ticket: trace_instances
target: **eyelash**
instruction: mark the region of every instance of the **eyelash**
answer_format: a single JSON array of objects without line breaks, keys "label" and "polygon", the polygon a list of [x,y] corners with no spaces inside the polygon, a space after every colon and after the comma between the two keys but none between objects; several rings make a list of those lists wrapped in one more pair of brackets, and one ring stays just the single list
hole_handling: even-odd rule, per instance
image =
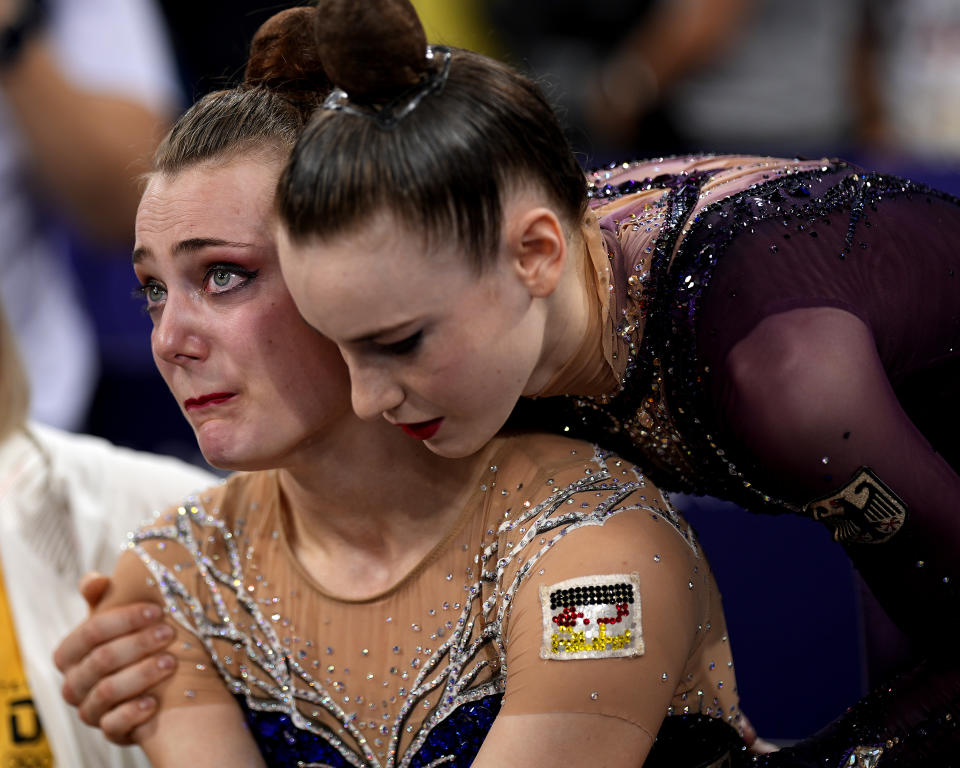
[{"label": "eyelash", "polygon": [[380,351],[393,355],[400,356],[412,353],[419,345],[422,339],[423,331],[421,330],[401,340],[387,344],[377,344]]},{"label": "eyelash", "polygon": [[[216,296],[227,294],[245,287],[258,276],[259,270],[248,270],[235,264],[225,263],[217,263],[208,267],[201,282],[201,292],[209,295]],[[134,290],[134,295],[144,301],[144,310],[148,313],[162,306],[163,300],[150,300],[148,293],[155,289],[165,293],[165,289],[160,281],[149,279]],[[206,290],[206,286],[214,274],[219,272],[243,278],[242,282],[225,290],[215,291]]]},{"label": "eyelash", "polygon": [[[235,264],[225,263],[211,265],[207,270],[203,279],[203,290],[210,295],[222,295],[244,287],[257,276],[259,270],[247,270]],[[240,284],[224,290],[216,291],[207,291],[205,287],[215,273],[225,273],[229,275],[235,275],[244,279]]]},{"label": "eyelash", "polygon": [[135,288],[132,294],[134,298],[140,299],[143,303],[143,311],[148,313],[152,310],[158,307],[161,303],[160,301],[151,301],[148,296],[148,292],[154,289],[161,291],[165,291],[161,283],[151,279]]}]

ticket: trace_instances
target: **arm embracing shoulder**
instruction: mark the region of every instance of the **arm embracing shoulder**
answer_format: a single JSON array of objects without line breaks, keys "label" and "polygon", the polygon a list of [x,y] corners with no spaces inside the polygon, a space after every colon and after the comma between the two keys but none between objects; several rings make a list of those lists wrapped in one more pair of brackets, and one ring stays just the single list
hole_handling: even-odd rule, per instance
[{"label": "arm embracing shoulder", "polygon": [[[175,637],[168,650],[177,658],[177,669],[172,677],[156,685],[150,692],[158,700],[158,715],[135,730],[132,739],[142,747],[153,765],[159,768],[188,764],[205,765],[220,764],[256,768],[265,764],[245,724],[241,709],[220,678],[203,644],[184,624],[176,620],[167,605],[165,621],[174,629]],[[153,574],[134,550],[128,549],[118,560],[110,591],[98,607],[98,611],[133,602],[154,602],[164,606],[165,602]],[[165,562],[185,556],[181,546],[168,542],[165,547],[156,543],[142,544],[143,550]]]}]

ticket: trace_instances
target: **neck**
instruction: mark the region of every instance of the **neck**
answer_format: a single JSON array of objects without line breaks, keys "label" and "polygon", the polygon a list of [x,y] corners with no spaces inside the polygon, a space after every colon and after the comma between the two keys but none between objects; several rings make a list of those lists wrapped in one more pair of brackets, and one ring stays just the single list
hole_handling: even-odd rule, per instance
[{"label": "neck", "polygon": [[359,599],[380,593],[400,580],[439,542],[463,512],[463,502],[483,461],[483,454],[458,460],[440,458],[382,419],[366,423],[354,418],[314,452],[313,460],[281,470],[280,485],[290,515],[291,545],[298,560],[327,592],[349,599]]},{"label": "neck", "polygon": [[594,269],[589,262],[584,239],[577,231],[567,242],[568,260],[557,289],[545,300],[544,342],[539,362],[530,379],[524,394],[530,396],[548,396],[564,394],[600,394],[603,390],[594,391],[596,385],[593,377],[586,375],[592,366],[585,365],[595,361],[579,360],[584,354],[599,355],[595,363],[604,365],[601,338],[587,339],[597,328],[591,324],[591,314],[598,310],[591,295],[593,288],[588,284],[587,269]]}]

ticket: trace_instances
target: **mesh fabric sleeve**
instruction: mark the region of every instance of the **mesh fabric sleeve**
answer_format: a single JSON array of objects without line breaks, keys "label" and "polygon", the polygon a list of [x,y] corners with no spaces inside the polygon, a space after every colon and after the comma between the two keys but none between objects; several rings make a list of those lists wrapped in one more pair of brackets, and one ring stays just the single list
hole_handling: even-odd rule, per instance
[{"label": "mesh fabric sleeve", "polygon": [[[654,512],[642,507],[623,510],[599,525],[581,527],[565,536],[543,557],[529,579],[518,589],[507,624],[507,681],[502,714],[587,713],[619,718],[643,729],[651,743],[668,711],[702,713],[725,719],[735,728],[739,726],[739,711],[729,642],[717,588],[708,564],[684,522]],[[550,656],[550,638],[557,634],[551,616],[580,616],[581,606],[571,612],[558,597],[553,611],[548,601],[558,586],[562,594],[582,588],[589,595],[596,584],[633,574],[639,586],[636,602],[627,606],[629,613],[609,630],[621,634],[628,623],[643,646],[640,654],[614,657],[605,652]],[[640,499],[627,499],[623,503],[627,508]]]},{"label": "mesh fabric sleeve", "polygon": [[[114,572],[111,590],[101,608],[141,601],[156,603],[166,608],[166,623],[174,629],[175,637],[166,650],[176,658],[177,666],[173,676],[158,684],[150,693],[157,698],[159,710],[175,707],[209,704],[235,703],[234,697],[228,690],[202,641],[190,629],[196,618],[170,610],[172,603],[164,598],[154,571],[149,570],[137,552],[129,548],[119,558]],[[176,572],[178,581],[199,596],[204,594],[202,585],[195,582],[189,555],[177,542],[156,541],[142,544],[143,551],[156,562]]]}]

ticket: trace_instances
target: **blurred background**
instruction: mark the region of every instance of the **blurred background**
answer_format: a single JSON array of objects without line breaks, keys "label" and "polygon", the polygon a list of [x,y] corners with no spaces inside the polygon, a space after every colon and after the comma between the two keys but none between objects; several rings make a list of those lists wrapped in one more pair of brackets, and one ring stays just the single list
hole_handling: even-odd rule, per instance
[{"label": "blurred background", "polygon": [[[697,151],[759,153],[789,156],[837,156],[960,194],[960,0],[522,0],[415,0],[432,42],[464,46],[501,58],[535,77],[555,104],[585,170],[622,160]],[[176,455],[203,465],[189,429],[154,368],[148,345],[149,323],[132,294],[136,282],[129,264],[139,174],[147,168],[151,148],[180,111],[205,92],[239,81],[251,34],[271,13],[299,2],[273,3],[258,0],[0,0],[0,29],[21,25],[15,37],[0,35],[0,294],[24,346],[35,395],[35,418],[61,427],[101,435],[116,443]],[[897,664],[904,654],[902,641],[862,589],[844,554],[818,525],[798,518],[753,516],[712,498],[675,498],[697,528],[725,593],[743,705],[762,737],[795,739],[824,725]]]}]

